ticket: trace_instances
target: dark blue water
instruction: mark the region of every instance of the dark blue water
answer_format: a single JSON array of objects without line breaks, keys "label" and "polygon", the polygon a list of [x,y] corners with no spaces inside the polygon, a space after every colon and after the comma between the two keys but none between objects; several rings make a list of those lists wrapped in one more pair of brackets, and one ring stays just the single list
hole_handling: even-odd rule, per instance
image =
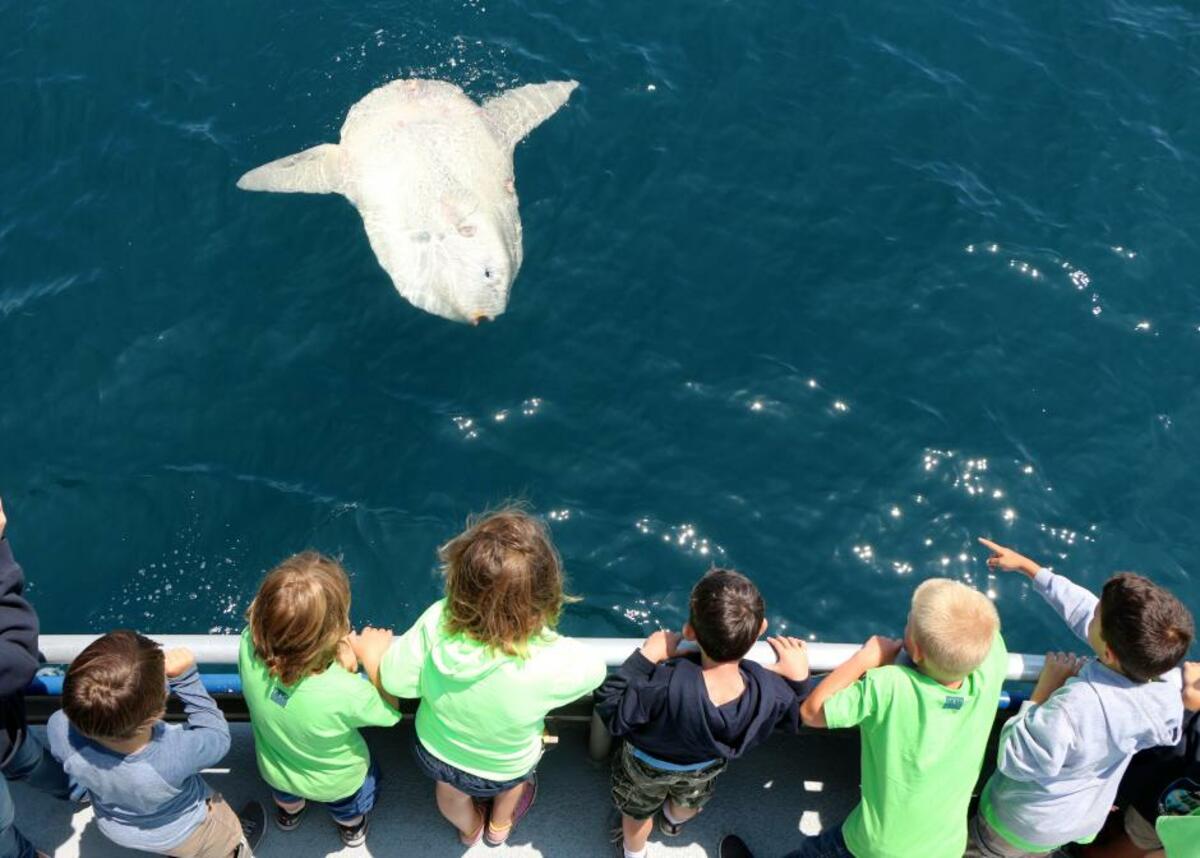
[{"label": "dark blue water", "polygon": [[[632,635],[683,620],[690,583],[712,562],[735,564],[761,583],[774,625],[833,641],[900,629],[910,588],[930,574],[963,577],[995,593],[1013,646],[1039,650],[1068,640],[1019,580],[989,578],[974,535],[1007,541],[1097,587],[1114,568],[1145,570],[1199,608],[1196,452],[1200,445],[1200,17],[1193,5],[1011,2],[829,4],[532,2],[74,3],[0,1],[0,490],[48,632],[96,630],[119,624],[174,631],[235,629],[260,574],[281,556],[309,545],[341,555],[354,576],[356,619],[404,625],[438,592],[434,551],[473,510],[519,496],[548,516],[582,602],[565,621],[571,632]],[[503,86],[573,77],[583,86],[516,154],[527,258],[505,317],[478,330],[419,313],[398,297],[370,250],[355,210],[338,197],[245,194],[233,184],[247,168],[335,137],[348,107],[373,87],[403,75],[447,78],[481,99]]]}]

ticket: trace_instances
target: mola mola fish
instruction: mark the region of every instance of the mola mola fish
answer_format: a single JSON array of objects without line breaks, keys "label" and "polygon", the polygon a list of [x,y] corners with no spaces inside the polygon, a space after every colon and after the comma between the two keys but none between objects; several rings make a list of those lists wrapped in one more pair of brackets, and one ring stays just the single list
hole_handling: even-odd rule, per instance
[{"label": "mola mola fish", "polygon": [[437,80],[405,79],[377,87],[349,109],[338,144],[322,144],[253,169],[239,179],[237,186],[243,190],[342,194],[359,210],[372,250],[400,294],[418,308],[451,320],[476,324],[504,313],[511,287],[523,260],[522,235],[514,177],[513,154],[516,144],[565,104],[577,84],[575,80],[520,86],[477,104],[456,85]]}]

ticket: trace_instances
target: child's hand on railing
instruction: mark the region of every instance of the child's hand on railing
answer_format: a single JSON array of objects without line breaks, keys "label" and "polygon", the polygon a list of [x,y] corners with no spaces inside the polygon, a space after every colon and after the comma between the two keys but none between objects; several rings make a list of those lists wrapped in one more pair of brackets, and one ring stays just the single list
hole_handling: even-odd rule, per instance
[{"label": "child's hand on railing", "polygon": [[166,677],[171,678],[176,678],[195,666],[195,657],[189,648],[174,648],[164,651],[164,662]]},{"label": "child's hand on railing", "polygon": [[1068,653],[1056,652],[1048,652],[1046,657],[1044,666],[1030,698],[1032,702],[1040,704],[1045,702],[1051,695],[1065,684],[1068,679],[1078,674],[1087,661],[1087,658]]},{"label": "child's hand on railing", "polygon": [[0,539],[3,539],[4,533],[7,523],[7,519],[3,507],[3,502],[0,498]]},{"label": "child's hand on railing", "polygon": [[894,639],[879,635],[874,635],[866,641],[855,657],[859,659],[863,670],[872,669],[893,664],[897,658],[903,646],[903,641],[899,639]]},{"label": "child's hand on railing", "polygon": [[657,663],[673,657],[677,654],[679,644],[681,640],[681,635],[675,632],[664,630],[659,630],[650,635],[642,645],[641,652],[649,661]]},{"label": "child's hand on railing", "polygon": [[774,650],[778,659],[776,663],[768,666],[768,669],[793,682],[802,682],[810,677],[810,669],[806,642],[801,639],[793,637],[778,636],[766,638]]}]

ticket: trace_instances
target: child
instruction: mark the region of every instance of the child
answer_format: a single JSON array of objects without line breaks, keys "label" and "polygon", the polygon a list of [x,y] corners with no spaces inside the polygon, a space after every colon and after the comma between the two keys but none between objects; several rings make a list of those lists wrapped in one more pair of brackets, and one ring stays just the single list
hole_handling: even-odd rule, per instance
[{"label": "child", "polygon": [[[264,811],[256,801],[245,806],[240,818],[205,782],[198,772],[219,762],[229,750],[230,734],[224,717],[203,686],[191,653],[187,649],[162,650],[155,642],[131,631],[118,629],[92,642],[70,665],[63,684],[63,709],[54,714],[46,725],[51,751],[74,781],[88,791],[99,830],[119,846],[183,858],[224,858],[248,855],[263,833]],[[188,722],[183,726],[163,722],[168,689],[182,701]]]},{"label": "child", "polygon": [[[1087,858],[1130,858],[1137,855],[1146,858],[1164,858],[1163,844],[1156,829],[1156,820],[1161,816],[1187,816],[1200,807],[1200,663],[1188,662],[1183,665],[1183,702],[1185,713],[1181,738],[1175,746],[1145,749],[1134,756],[1121,782],[1116,803],[1123,811],[1108,818],[1110,823],[1116,822],[1118,830],[1110,832],[1110,824],[1097,843],[1080,851]],[[1187,821],[1189,825],[1200,831],[1200,819]],[[1195,832],[1190,832],[1190,841],[1196,842]]]},{"label": "child", "polygon": [[400,717],[392,704],[383,700],[375,687],[356,674],[358,667],[347,638],[350,633],[350,590],[347,575],[336,561],[315,552],[305,552],[286,559],[266,576],[247,612],[248,626],[240,637],[239,671],[250,716],[259,771],[272,790],[276,807],[275,824],[284,832],[297,828],[309,800],[325,804],[346,847],[365,844],[369,814],[375,803],[379,772],[358,729],[367,726],[393,726]]},{"label": "child", "polygon": [[25,580],[21,568],[14,560],[11,547],[5,536],[7,520],[0,502],[0,776],[0,857],[31,858],[35,853],[34,848],[15,826],[15,810],[6,781],[21,781],[60,798],[68,797],[69,785],[61,765],[27,729],[23,692],[35,675],[39,662],[37,615],[23,595]]},{"label": "child", "polygon": [[[791,858],[961,858],[967,839],[967,809],[979,772],[1007,668],[1007,655],[995,606],[984,595],[960,582],[935,577],[920,584],[914,592],[903,642],[876,636],[820,683],[800,708],[805,725],[821,728],[861,727],[861,800],[843,824],[808,839]],[[732,834],[721,843],[721,858],[743,858],[751,853]],[[904,646],[913,666],[894,663]]]},{"label": "child", "polygon": [[1050,659],[1030,699],[1002,730],[997,767],[982,793],[978,815],[972,820],[970,855],[997,858],[1048,854],[1061,845],[1094,837],[1103,826],[1125,768],[1135,751],[1160,745],[1173,745],[1179,740],[1182,711],[1179,686],[1156,678],[1179,665],[1193,639],[1193,621],[1187,609],[1171,594],[1139,575],[1118,573],[1105,584],[1100,598],[1010,549],[984,539],[979,540],[993,552],[989,567],[1022,572],[1076,634],[1091,645],[1098,658],[1085,664],[1062,658]]},{"label": "child", "polygon": [[388,633],[368,628],[354,643],[365,670],[384,690],[399,697],[422,698],[417,712],[414,754],[419,767],[436,783],[435,792],[440,813],[457,829],[463,845],[472,845],[484,838],[493,846],[505,842],[536,796],[535,770],[542,753],[544,718],[550,710],[588,694],[604,680],[604,661],[588,647],[554,632],[565,602],[561,564],[544,524],[518,509],[505,509],[474,522],[441,549],[446,597],[428,608],[412,628],[392,644]]},{"label": "child", "polygon": [[753,582],[734,570],[712,569],[694,586],[690,599],[690,615],[681,637],[699,644],[699,654],[678,656],[679,634],[656,631],[597,692],[596,711],[613,734],[627,739],[612,769],[612,797],[622,816],[623,858],[644,858],[654,815],[661,810],[660,830],[669,836],[679,835],[682,824],[697,814],[712,796],[716,779],[730,761],[766,740],[779,723],[798,732],[800,704],[807,694],[808,664],[804,642],[794,638],[770,638],[780,660],[768,668],[743,659],[767,626],[763,599]]}]

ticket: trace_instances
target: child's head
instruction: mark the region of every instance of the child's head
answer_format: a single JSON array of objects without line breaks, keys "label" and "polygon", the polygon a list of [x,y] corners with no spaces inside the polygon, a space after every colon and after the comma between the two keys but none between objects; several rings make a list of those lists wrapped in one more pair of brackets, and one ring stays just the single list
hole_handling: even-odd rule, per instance
[{"label": "child's head", "polygon": [[1193,619],[1189,611],[1171,593],[1142,576],[1128,572],[1115,575],[1106,582],[1088,630],[1088,641],[1101,659],[1136,681],[1149,681],[1178,666],[1186,654],[1194,635]]},{"label": "child's head", "polygon": [[310,674],[321,672],[329,666],[336,656],[339,643],[350,631],[350,588],[346,573],[336,561],[313,550],[290,556],[267,574],[247,612],[251,638],[255,651],[273,675],[286,685],[291,685]]},{"label": "child's head", "polygon": [[977,668],[987,657],[1000,626],[999,616],[993,603],[982,593],[960,582],[943,578],[932,578],[921,583],[914,592],[905,636],[905,646],[913,660],[924,673],[942,682],[957,682]]},{"label": "child's head", "polygon": [[66,715],[75,728],[86,735],[99,739],[120,740],[132,738],[141,727],[160,718],[164,712],[167,688],[163,650],[156,642],[129,630],[117,630],[103,636],[84,649],[69,667],[63,684],[62,703]]},{"label": "child's head", "polygon": [[556,625],[566,601],[561,560],[543,523],[519,508],[509,507],[469,521],[465,531],[444,545],[439,551],[445,577],[447,629],[452,633],[462,633],[498,651],[511,655],[522,655],[530,638]]},{"label": "child's head", "polygon": [[766,628],[764,601],[756,586],[745,576],[733,570],[713,568],[692,588],[689,620],[684,632],[685,636],[696,641],[705,655],[717,663],[737,661],[743,658]]}]

